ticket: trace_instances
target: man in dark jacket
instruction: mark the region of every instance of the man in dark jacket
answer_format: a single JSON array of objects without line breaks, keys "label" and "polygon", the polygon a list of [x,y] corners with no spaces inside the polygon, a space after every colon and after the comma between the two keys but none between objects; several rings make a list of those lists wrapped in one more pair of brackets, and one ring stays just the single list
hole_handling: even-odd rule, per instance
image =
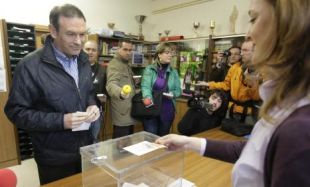
[{"label": "man in dark jacket", "polygon": [[72,5],[66,4],[62,6],[57,6],[52,9],[50,13],[50,24],[49,28],[51,34],[46,39],[44,47],[24,57],[18,65],[14,74],[12,88],[9,98],[5,107],[5,112],[8,117],[18,128],[25,129],[30,135],[34,148],[34,155],[38,168],[39,176],[41,185],[47,183],[81,172],[81,160],[79,152],[79,148],[92,143],[91,132],[88,130],[91,123],[98,119],[100,114],[96,102],[91,77],[91,69],[89,64],[87,55],[81,50],[86,31],[86,20],[82,12],[76,7]]}]

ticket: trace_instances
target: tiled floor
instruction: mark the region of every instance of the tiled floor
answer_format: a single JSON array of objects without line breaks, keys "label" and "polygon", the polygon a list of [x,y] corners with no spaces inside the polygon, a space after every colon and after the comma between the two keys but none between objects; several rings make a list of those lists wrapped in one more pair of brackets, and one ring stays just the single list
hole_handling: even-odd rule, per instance
[{"label": "tiled floor", "polygon": [[29,159],[22,161],[21,165],[14,166],[8,168],[14,171],[17,177],[17,187],[36,187],[40,186],[39,178],[38,175],[37,166],[34,160],[35,159]]}]

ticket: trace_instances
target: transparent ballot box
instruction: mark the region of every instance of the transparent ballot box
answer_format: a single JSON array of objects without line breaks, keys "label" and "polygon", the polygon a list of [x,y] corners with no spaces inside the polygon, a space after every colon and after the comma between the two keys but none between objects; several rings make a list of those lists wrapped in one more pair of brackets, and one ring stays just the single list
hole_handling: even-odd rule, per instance
[{"label": "transparent ballot box", "polygon": [[169,151],[163,146],[153,143],[159,137],[145,131],[128,136],[109,140],[80,148],[80,152],[82,157],[82,168],[83,186],[86,187],[149,187],[182,187],[182,178],[184,155],[183,151]]}]

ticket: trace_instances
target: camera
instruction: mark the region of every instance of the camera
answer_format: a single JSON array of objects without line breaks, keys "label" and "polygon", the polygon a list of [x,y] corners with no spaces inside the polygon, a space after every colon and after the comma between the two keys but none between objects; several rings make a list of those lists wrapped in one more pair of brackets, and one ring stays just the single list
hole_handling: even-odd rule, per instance
[{"label": "camera", "polygon": [[227,57],[231,56],[231,54],[230,50],[225,50],[223,53],[224,58],[225,57]]},{"label": "camera", "polygon": [[255,69],[252,67],[248,67],[248,73],[250,74],[255,73]]},{"label": "camera", "polygon": [[187,105],[188,103],[188,107],[195,109],[202,109],[209,110],[213,108],[213,106],[209,103],[205,97],[201,96],[193,96],[193,97],[189,99]]},{"label": "camera", "polygon": [[216,68],[218,69],[222,69],[220,68],[225,67],[226,62],[222,59],[222,60],[216,63]]}]

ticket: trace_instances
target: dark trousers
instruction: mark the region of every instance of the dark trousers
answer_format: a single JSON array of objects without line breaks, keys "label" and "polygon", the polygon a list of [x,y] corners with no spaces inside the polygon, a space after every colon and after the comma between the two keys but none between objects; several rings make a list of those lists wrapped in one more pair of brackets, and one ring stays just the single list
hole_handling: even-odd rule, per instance
[{"label": "dark trousers", "polygon": [[119,126],[113,125],[113,135],[112,137],[113,139],[125,136],[132,134],[133,134],[134,130],[134,126],[133,125],[127,126]]},{"label": "dark trousers", "polygon": [[40,182],[41,186],[42,185],[67,177],[81,172],[81,161],[79,160],[78,162],[62,165],[57,166],[41,165],[37,163],[38,170]]},{"label": "dark trousers", "polygon": [[160,115],[159,117],[156,117],[148,119],[144,119],[143,122],[143,126],[145,131],[159,136],[163,136],[169,134],[170,130],[173,120],[171,121],[165,121],[161,120],[161,119]]}]

